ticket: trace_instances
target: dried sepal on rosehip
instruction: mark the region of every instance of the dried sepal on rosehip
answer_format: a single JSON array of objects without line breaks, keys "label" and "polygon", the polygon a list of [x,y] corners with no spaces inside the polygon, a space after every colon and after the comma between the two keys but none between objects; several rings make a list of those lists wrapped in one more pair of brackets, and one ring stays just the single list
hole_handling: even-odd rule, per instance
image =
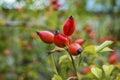
[{"label": "dried sepal on rosehip", "polygon": [[52,44],[54,41],[54,34],[48,31],[38,31],[37,33],[41,40],[46,43],[48,44]]},{"label": "dried sepal on rosehip", "polygon": [[61,34],[63,33],[56,32],[54,38],[54,42],[56,46],[64,48],[69,42],[66,36],[67,35]]},{"label": "dried sepal on rosehip", "polygon": [[67,36],[73,35],[71,34],[73,33],[75,29],[75,24],[74,19],[71,15],[65,22],[63,26],[63,33]]},{"label": "dried sepal on rosehip", "polygon": [[73,43],[68,46],[68,50],[69,54],[76,56],[77,55],[81,53],[82,52],[82,48],[79,44],[75,43]]}]

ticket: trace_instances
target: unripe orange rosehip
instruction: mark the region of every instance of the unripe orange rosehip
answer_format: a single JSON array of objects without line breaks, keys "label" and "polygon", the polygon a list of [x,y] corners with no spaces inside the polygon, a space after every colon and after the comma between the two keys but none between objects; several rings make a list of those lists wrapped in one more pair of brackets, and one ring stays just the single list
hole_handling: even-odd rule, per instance
[{"label": "unripe orange rosehip", "polygon": [[66,35],[60,33],[56,33],[54,37],[54,42],[56,46],[61,47],[62,47],[62,48],[66,46],[69,42],[66,36]]},{"label": "unripe orange rosehip", "polygon": [[73,34],[71,33],[73,33],[75,29],[75,24],[74,19],[71,15],[65,22],[63,26],[63,31],[66,36],[69,36]]},{"label": "unripe orange rosehip", "polygon": [[75,43],[73,43],[68,46],[68,51],[70,54],[75,56],[81,53],[82,52],[82,48],[79,44]]},{"label": "unripe orange rosehip", "polygon": [[81,45],[83,44],[85,40],[83,39],[79,39],[74,42],[77,43]]},{"label": "unripe orange rosehip", "polygon": [[37,33],[41,40],[46,43],[49,44],[53,43],[54,41],[54,34],[48,31],[38,31]]}]

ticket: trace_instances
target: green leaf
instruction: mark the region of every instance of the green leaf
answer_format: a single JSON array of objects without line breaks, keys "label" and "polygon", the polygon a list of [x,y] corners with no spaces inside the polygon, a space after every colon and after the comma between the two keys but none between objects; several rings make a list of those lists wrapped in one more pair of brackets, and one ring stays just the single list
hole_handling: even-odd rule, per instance
[{"label": "green leaf", "polygon": [[59,58],[59,64],[60,64],[64,61],[70,58],[69,57],[67,54],[62,56]]},{"label": "green leaf", "polygon": [[93,74],[94,75],[98,78],[100,79],[102,76],[102,70],[97,67],[93,67],[92,66],[91,71]]},{"label": "green leaf", "polygon": [[114,66],[112,65],[104,65],[102,66],[105,73],[106,77],[109,77],[111,73],[114,68]]},{"label": "green leaf", "polygon": [[58,74],[55,64],[53,57],[53,55],[52,53],[49,57],[49,63],[50,65],[53,69],[56,74]]},{"label": "green leaf", "polygon": [[119,73],[116,78],[115,80],[120,80],[120,73]]},{"label": "green leaf", "polygon": [[85,47],[83,51],[83,53],[90,55],[96,55],[95,46],[94,45],[90,45],[90,46]]},{"label": "green leaf", "polygon": [[53,75],[52,80],[62,80],[62,79],[58,74],[54,74],[54,77]]},{"label": "green leaf", "polygon": [[[100,51],[100,53],[104,52],[113,51],[111,48],[107,47],[106,47]],[[96,49],[98,47],[97,45]]]},{"label": "green leaf", "polygon": [[100,45],[99,46],[95,48],[96,52],[100,52],[101,51],[105,48],[112,44],[114,42],[110,41],[106,41]]}]

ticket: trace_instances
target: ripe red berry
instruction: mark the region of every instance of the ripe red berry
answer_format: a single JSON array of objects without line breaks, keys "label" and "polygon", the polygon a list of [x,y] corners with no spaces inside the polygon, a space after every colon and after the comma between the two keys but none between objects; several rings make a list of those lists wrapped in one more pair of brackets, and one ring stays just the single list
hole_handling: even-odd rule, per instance
[{"label": "ripe red berry", "polygon": [[102,36],[97,40],[101,43],[104,42],[107,38],[103,36]]},{"label": "ripe red berry", "polygon": [[36,33],[38,34],[38,35],[42,41],[48,44],[50,44],[54,42],[54,34],[48,31],[40,31]]},{"label": "ripe red berry", "polygon": [[79,44],[75,43],[73,43],[68,46],[68,51],[70,54],[75,56],[81,53],[82,52],[82,48]]},{"label": "ripe red berry", "polygon": [[53,10],[58,10],[58,9],[61,5],[61,4],[57,2],[57,3],[52,6]]},{"label": "ripe red berry", "polygon": [[74,42],[77,43],[81,45],[83,44],[85,40],[83,39],[79,39]]},{"label": "ripe red berry", "polygon": [[52,4],[56,4],[57,2],[57,0],[50,0]]},{"label": "ripe red berry", "polygon": [[72,43],[72,39],[71,36],[68,36],[68,41],[70,45]]},{"label": "ripe red berry", "polygon": [[4,54],[5,56],[9,56],[10,52],[7,48],[5,51],[4,49]]},{"label": "ripe red berry", "polygon": [[89,35],[90,38],[95,38],[95,33],[94,32],[90,32]]},{"label": "ripe red berry", "polygon": [[67,38],[64,34],[58,33],[56,33],[54,37],[54,42],[56,46],[61,47],[65,47],[69,42]]},{"label": "ripe red berry", "polygon": [[90,68],[87,67],[85,68],[81,71],[85,74],[86,74],[90,72]]},{"label": "ripe red berry", "polygon": [[92,27],[89,25],[84,28],[85,30],[85,32],[90,33],[92,31]]},{"label": "ripe red berry", "polygon": [[73,33],[75,29],[75,24],[74,19],[71,15],[65,22],[63,26],[63,30],[64,34],[68,36],[72,35],[72,33]]},{"label": "ripe red berry", "polygon": [[114,64],[117,60],[117,55],[115,54],[113,54],[109,56],[109,62],[110,64]]}]

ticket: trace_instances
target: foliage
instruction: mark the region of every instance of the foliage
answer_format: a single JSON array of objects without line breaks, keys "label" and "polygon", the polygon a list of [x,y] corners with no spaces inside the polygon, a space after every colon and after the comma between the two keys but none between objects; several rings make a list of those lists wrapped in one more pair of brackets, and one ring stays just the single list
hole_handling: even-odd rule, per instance
[{"label": "foliage", "polygon": [[[82,80],[90,80],[102,78],[104,80],[120,80],[120,59],[118,58],[114,60],[114,64],[109,62],[109,57],[113,54],[118,57],[120,57],[120,49],[119,51],[120,43],[120,29],[119,25],[120,21],[120,14],[119,16],[120,11],[119,4],[118,4],[120,0],[94,0],[92,5],[90,8],[90,0],[64,0],[64,4],[59,0],[58,1],[61,5],[56,8],[55,5],[50,2],[53,0],[16,0],[12,3],[7,3],[3,0],[0,0],[0,80],[52,80],[50,79],[57,80],[65,80],[72,77],[75,77],[75,73],[70,57],[67,53],[66,49],[57,49],[59,48],[54,49],[54,44],[47,45],[40,40],[37,35],[36,31],[48,30],[54,32],[57,30],[61,31],[64,22],[68,16],[73,15],[76,23],[76,29],[72,36],[74,42],[77,38],[85,39],[85,43],[83,45],[82,43],[83,51],[80,55],[73,57],[77,70],[77,76]],[[53,49],[54,53],[49,55],[47,53]],[[89,26],[91,29],[91,33],[85,28]],[[84,68],[89,68],[87,73],[84,72]],[[112,41],[114,44],[108,42],[107,43],[104,41]],[[98,8],[99,4],[103,7]],[[50,59],[49,57],[54,57]]]}]

